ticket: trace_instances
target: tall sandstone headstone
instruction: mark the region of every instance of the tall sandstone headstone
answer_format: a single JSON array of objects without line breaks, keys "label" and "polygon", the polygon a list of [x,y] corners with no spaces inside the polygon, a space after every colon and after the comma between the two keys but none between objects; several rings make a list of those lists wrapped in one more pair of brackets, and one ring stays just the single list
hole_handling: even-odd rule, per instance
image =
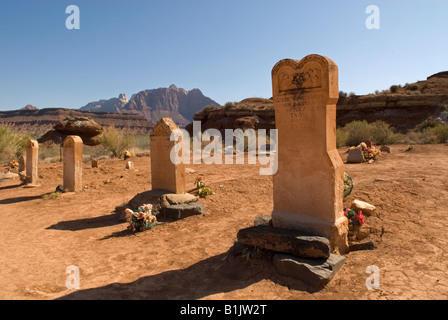
[{"label": "tall sandstone headstone", "polygon": [[82,139],[78,136],[70,135],[65,138],[63,145],[63,185],[66,190],[70,192],[78,192],[82,190],[82,177],[83,143]]},{"label": "tall sandstone headstone", "polygon": [[38,144],[37,140],[31,139],[27,142],[26,147],[26,161],[25,165],[26,177],[26,182],[28,186],[38,185]]},{"label": "tall sandstone headstone", "polygon": [[273,176],[274,196],[274,207],[272,215],[272,222],[274,227],[299,230],[328,238],[333,252],[346,253],[348,248],[347,236],[348,223],[343,214],[343,188],[344,166],[336,147],[336,104],[339,96],[338,89],[338,67],[330,58],[312,54],[300,60],[285,59],[278,62],[272,71],[273,100],[275,111],[275,120],[278,131],[278,172]]},{"label": "tall sandstone headstone", "polygon": [[179,128],[171,118],[160,118],[154,129],[150,141],[151,163],[151,168],[152,190],[163,190],[178,194],[183,194],[186,192],[185,188],[185,176],[186,176],[184,163],[174,164],[170,158],[170,152],[177,142],[170,140],[171,133]]}]

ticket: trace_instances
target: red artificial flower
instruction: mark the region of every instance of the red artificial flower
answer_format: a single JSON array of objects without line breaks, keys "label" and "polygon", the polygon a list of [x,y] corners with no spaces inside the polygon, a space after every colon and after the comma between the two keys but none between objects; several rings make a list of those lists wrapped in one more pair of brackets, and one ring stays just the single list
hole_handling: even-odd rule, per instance
[{"label": "red artificial flower", "polygon": [[364,223],[364,217],[361,210],[360,212],[359,210],[359,212],[355,214],[354,219],[356,221],[361,225],[365,224]]}]

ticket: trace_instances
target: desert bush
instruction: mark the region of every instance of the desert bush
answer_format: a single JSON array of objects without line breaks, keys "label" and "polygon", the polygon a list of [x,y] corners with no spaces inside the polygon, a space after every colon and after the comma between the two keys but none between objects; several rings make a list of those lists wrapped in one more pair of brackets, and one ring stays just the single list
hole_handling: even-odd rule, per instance
[{"label": "desert bush", "polygon": [[346,142],[348,137],[348,133],[345,130],[341,129],[337,129],[336,132],[336,142],[337,148],[343,147],[346,146]]},{"label": "desert bush", "polygon": [[448,110],[448,104],[445,104],[441,103],[437,105],[439,109],[440,112],[443,112]]},{"label": "desert bush", "polygon": [[208,105],[203,108],[200,112],[208,112],[214,109],[216,109],[216,106],[212,104],[210,105]]},{"label": "desert bush", "polygon": [[413,91],[417,91],[419,88],[420,87],[416,84],[411,84],[409,85],[408,85],[406,89],[409,90]]},{"label": "desert bush", "polygon": [[119,130],[112,126],[110,126],[104,129],[101,140],[101,143],[104,148],[112,153],[114,157],[121,157],[125,150],[130,148],[135,145],[135,134],[129,130]]},{"label": "desert bush", "polygon": [[390,86],[390,89],[389,89],[391,93],[396,93],[399,87],[398,85],[394,85]]},{"label": "desert bush", "polygon": [[440,124],[433,129],[436,136],[437,136],[438,140],[439,143],[443,143],[448,142],[448,125],[442,125]]},{"label": "desert bush", "polygon": [[366,120],[361,121],[357,120],[349,123],[343,128],[337,130],[337,143],[338,147],[345,145],[352,146],[356,146],[360,143],[366,140],[371,140],[378,144],[393,144],[398,142],[402,138],[400,134],[394,132],[393,128],[387,123],[383,121],[377,121],[369,124]]},{"label": "desert bush", "polygon": [[349,95],[347,93],[343,91],[339,91],[339,97],[341,98],[345,98]]},{"label": "desert bush", "polygon": [[411,131],[406,134],[401,142],[403,143],[412,144],[434,144],[439,142],[439,137],[438,139],[436,132],[435,134],[434,128],[429,127],[420,131],[416,130]]},{"label": "desert bush", "polygon": [[421,123],[416,127],[416,130],[420,131],[420,132],[428,128],[433,128],[439,125],[439,124],[436,120],[428,119]]},{"label": "desert bush", "polygon": [[360,121],[361,120],[356,120],[346,124],[342,130],[346,132],[347,136],[346,140],[346,144],[350,146],[356,146],[360,143],[368,139],[371,139],[372,133],[372,127],[366,120]]},{"label": "desert bush", "polygon": [[111,151],[107,150],[101,143],[100,145],[92,146],[84,145],[83,150],[84,157],[85,156],[90,156],[90,159],[97,159],[103,156],[109,156],[111,155]]},{"label": "desert bush", "polygon": [[377,121],[371,124],[370,123],[371,129],[371,136],[370,140],[372,140],[377,144],[393,144],[397,142],[399,138],[399,135],[395,133],[392,127],[387,123],[383,121]]},{"label": "desert bush", "polygon": [[40,160],[43,160],[51,158],[54,159],[58,159],[62,158],[62,152],[61,148],[59,144],[55,144],[51,143],[49,144],[41,144],[39,147],[39,151],[38,156]]},{"label": "desert bush", "polygon": [[236,106],[234,102],[227,102],[224,104],[224,108],[227,109],[232,108]]},{"label": "desert bush", "polygon": [[28,134],[23,134],[16,131],[7,125],[3,124],[4,125],[0,125],[0,161],[4,162],[5,161],[11,161],[20,156],[25,150],[27,141],[31,138]]}]

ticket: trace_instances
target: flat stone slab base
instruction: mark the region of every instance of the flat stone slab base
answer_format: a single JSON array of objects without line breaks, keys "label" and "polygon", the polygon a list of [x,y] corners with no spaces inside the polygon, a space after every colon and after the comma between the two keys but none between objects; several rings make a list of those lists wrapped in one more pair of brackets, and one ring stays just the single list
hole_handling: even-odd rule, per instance
[{"label": "flat stone slab base", "polygon": [[191,203],[186,203],[170,205],[162,210],[162,214],[166,217],[172,219],[182,219],[189,216],[203,214],[206,210],[206,206],[200,203],[196,202],[189,202]]},{"label": "flat stone slab base", "polygon": [[278,252],[292,254],[299,257],[315,259],[327,259],[330,255],[330,247],[329,240],[323,237],[308,235],[298,231],[277,228],[267,225],[259,225],[239,230],[237,237],[238,241],[244,244]]},{"label": "flat stone slab base", "polygon": [[16,173],[11,172],[7,172],[5,173],[0,173],[0,178],[1,180],[6,179],[17,179],[21,177]]},{"label": "flat stone slab base", "polygon": [[22,188],[32,188],[39,187],[42,185],[38,184],[26,184],[22,186],[24,187]]},{"label": "flat stone slab base", "polygon": [[347,259],[343,256],[331,254],[328,259],[308,259],[280,253],[273,256],[273,263],[276,269],[279,274],[297,279],[307,284],[314,290],[319,290],[329,283],[336,273],[341,269]]},{"label": "flat stone slab base", "polygon": [[168,193],[170,194],[165,194],[161,196],[160,201],[161,206],[164,207],[168,207],[171,205],[182,204],[187,203],[194,202],[198,201],[198,197],[188,193],[182,194],[178,194]]}]

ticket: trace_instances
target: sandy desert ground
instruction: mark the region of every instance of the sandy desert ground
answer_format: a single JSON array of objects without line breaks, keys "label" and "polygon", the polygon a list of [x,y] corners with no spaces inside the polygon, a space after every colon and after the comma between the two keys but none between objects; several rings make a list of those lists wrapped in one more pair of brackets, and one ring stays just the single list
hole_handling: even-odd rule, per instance
[{"label": "sandy desert ground", "polygon": [[[384,154],[380,160],[372,164],[346,164],[345,171],[353,178],[355,185],[353,192],[345,201],[346,206],[355,198],[369,202],[377,207],[377,216],[366,217],[366,225],[371,228],[370,239],[377,245],[375,250],[350,252],[342,269],[324,289],[311,293],[298,281],[279,276],[265,260],[246,261],[232,255],[231,250],[239,229],[253,225],[255,216],[270,214],[272,210],[272,177],[258,175],[259,165],[187,165],[196,172],[187,176],[187,184],[192,188],[196,177],[200,175],[216,194],[199,201],[209,208],[205,214],[163,224],[144,232],[134,234],[126,229],[127,223],[119,221],[115,208],[127,202],[136,195],[151,189],[149,157],[133,158],[136,170],[126,170],[124,160],[112,159],[100,161],[100,168],[91,168],[90,163],[85,163],[83,169],[84,191],[74,194],[67,194],[55,199],[43,200],[43,195],[54,191],[57,185],[62,183],[62,164],[41,164],[38,171],[42,177],[41,188],[23,188],[18,180],[0,181],[0,299],[226,299],[262,299],[283,300],[308,299],[448,299],[448,145],[416,145],[412,151],[405,152],[406,145],[392,145],[392,154]],[[368,276],[365,272],[368,265],[377,265],[380,270],[380,289],[367,290],[365,283]],[[66,268],[71,265],[79,266],[80,274],[80,290],[66,288]],[[341,158],[346,159],[345,149],[340,149]]]}]

